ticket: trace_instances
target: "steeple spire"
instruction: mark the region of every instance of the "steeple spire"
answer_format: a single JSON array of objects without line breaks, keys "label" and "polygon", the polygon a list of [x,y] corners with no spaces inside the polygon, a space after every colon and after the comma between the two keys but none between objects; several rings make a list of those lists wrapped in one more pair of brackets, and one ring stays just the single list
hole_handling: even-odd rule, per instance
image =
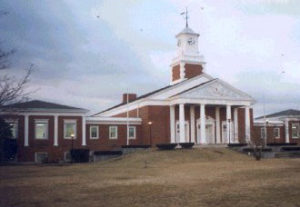
[{"label": "steeple spire", "polygon": [[188,11],[187,6],[185,12],[182,12],[181,15],[185,15],[186,27],[187,29],[188,27],[188,22],[189,16],[188,15]]}]

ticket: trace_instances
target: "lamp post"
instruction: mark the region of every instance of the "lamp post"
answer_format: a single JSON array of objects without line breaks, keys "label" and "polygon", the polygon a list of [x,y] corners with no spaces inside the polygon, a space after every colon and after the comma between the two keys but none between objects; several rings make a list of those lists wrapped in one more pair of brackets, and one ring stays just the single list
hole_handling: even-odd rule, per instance
[{"label": "lamp post", "polygon": [[152,132],[151,128],[152,124],[152,121],[149,121],[148,123],[149,127],[149,131],[150,141],[150,145],[152,148]]},{"label": "lamp post", "polygon": [[228,121],[229,125],[228,131],[229,129],[229,131],[228,135],[229,133],[228,141],[229,139],[229,144],[230,146],[231,132],[231,120],[229,117]]},{"label": "lamp post", "polygon": [[265,135],[264,146],[268,145],[267,144],[267,140],[268,134],[267,129],[268,131],[268,126],[269,122],[267,118],[265,128]]},{"label": "lamp post", "polygon": [[71,152],[70,150],[71,163],[73,163],[73,155],[72,157],[74,146],[74,136],[75,138],[74,133],[72,133],[71,136]]}]

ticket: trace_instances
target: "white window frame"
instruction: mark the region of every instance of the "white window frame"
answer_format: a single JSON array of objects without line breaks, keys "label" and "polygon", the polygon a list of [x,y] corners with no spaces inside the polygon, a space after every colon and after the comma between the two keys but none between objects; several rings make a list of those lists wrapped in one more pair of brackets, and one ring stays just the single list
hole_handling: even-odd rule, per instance
[{"label": "white window frame", "polygon": [[64,129],[63,133],[64,139],[72,139],[72,137],[67,137],[66,134],[66,124],[75,124],[74,135],[74,139],[78,138],[77,137],[77,120],[73,119],[75,120],[68,119],[70,120],[64,120]]},{"label": "white window frame", "polygon": [[[136,126],[129,126],[128,128],[128,138],[131,139],[136,139]],[[134,136],[130,137],[130,133],[129,132],[130,132],[130,128],[132,128],[134,131],[133,130]]]},{"label": "white window frame", "polygon": [[[13,139],[17,139],[18,137],[18,130],[19,132],[18,128],[19,124],[18,126],[18,119],[5,119],[4,121],[10,125],[12,128],[12,125],[15,125],[15,136],[10,137]],[[13,132],[12,133],[13,135]]]},{"label": "white window frame", "polygon": [[[99,126],[95,125],[91,125],[90,128],[90,139],[99,139]],[[96,128],[97,136],[95,137],[92,136],[92,128]]]},{"label": "white window frame", "polygon": [[[109,126],[109,139],[118,139],[118,126]],[[111,132],[114,127],[116,130],[116,136],[111,136]]]},{"label": "white window frame", "polygon": [[[49,134],[49,120],[47,119],[35,119],[34,122],[34,138],[37,140],[47,140],[49,135],[48,132]],[[37,132],[37,124],[46,124],[46,130],[45,134],[46,136],[42,138],[43,137],[37,137],[36,130]]]},{"label": "white window frame", "polygon": [[[273,130],[273,134],[274,138],[279,139],[280,137],[280,128],[279,127],[275,127]],[[277,134],[275,131],[277,131],[278,130]]]},{"label": "white window frame", "polygon": [[[300,132],[300,127],[299,123],[292,123],[292,138],[295,139],[299,139],[299,135],[300,133],[299,130]],[[293,125],[297,125],[296,126],[298,130],[297,131],[297,136],[293,136]]]},{"label": "white window frame", "polygon": [[[261,127],[260,131],[260,135],[261,139],[265,139],[266,137],[266,131],[267,131],[265,127]],[[263,133],[264,131],[264,135],[263,137]]]}]

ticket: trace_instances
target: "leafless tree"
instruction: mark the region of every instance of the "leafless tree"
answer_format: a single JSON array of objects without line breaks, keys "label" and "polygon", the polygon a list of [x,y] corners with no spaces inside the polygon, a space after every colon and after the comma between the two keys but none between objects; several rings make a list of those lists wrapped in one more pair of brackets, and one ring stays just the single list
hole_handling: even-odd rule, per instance
[{"label": "leafless tree", "polygon": [[31,92],[25,91],[26,88],[30,79],[33,69],[33,65],[32,63],[28,69],[26,69],[26,73],[21,79],[17,79],[16,77],[10,75],[4,74],[6,75],[0,75],[0,106],[1,106],[13,103],[21,102],[26,100]]},{"label": "leafless tree", "polygon": [[[15,50],[11,50],[7,51],[3,50],[0,46],[0,107],[8,104],[20,102],[24,101],[28,96],[28,95],[33,92],[29,92],[25,90],[27,86],[30,79],[30,77],[33,71],[33,64],[30,65],[26,70],[26,71],[25,75],[21,78],[16,78],[15,76],[11,75],[5,74],[5,70],[9,70],[10,66],[10,62],[9,60],[10,56],[14,54]],[[5,16],[9,14],[7,11],[1,11],[0,9],[0,17]]]}]

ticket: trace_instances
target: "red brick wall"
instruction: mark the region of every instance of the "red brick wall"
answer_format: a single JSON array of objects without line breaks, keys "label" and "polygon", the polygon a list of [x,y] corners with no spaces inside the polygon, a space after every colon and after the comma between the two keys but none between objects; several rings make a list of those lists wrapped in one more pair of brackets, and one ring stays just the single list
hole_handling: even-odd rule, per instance
[{"label": "red brick wall", "polygon": [[180,79],[180,65],[177,65],[173,67],[172,70],[172,81],[174,81]]},{"label": "red brick wall", "polygon": [[203,69],[201,65],[185,64],[185,78],[191,79],[189,78],[191,78],[199,75],[203,73],[202,72]]},{"label": "red brick wall", "polygon": [[[97,151],[102,151],[120,149],[121,146],[127,144],[127,126],[125,125],[111,125],[87,124],[86,135],[87,141],[87,145],[90,150]],[[129,125],[131,126],[135,126],[136,128],[136,139],[131,139],[129,140],[129,144],[134,145],[140,145],[144,143],[142,143],[141,134],[141,126],[139,125]],[[117,126],[118,128],[118,139],[109,139],[109,127],[111,126]],[[90,127],[92,126],[98,126],[99,128],[99,138],[97,139],[91,139],[90,136]]]}]

